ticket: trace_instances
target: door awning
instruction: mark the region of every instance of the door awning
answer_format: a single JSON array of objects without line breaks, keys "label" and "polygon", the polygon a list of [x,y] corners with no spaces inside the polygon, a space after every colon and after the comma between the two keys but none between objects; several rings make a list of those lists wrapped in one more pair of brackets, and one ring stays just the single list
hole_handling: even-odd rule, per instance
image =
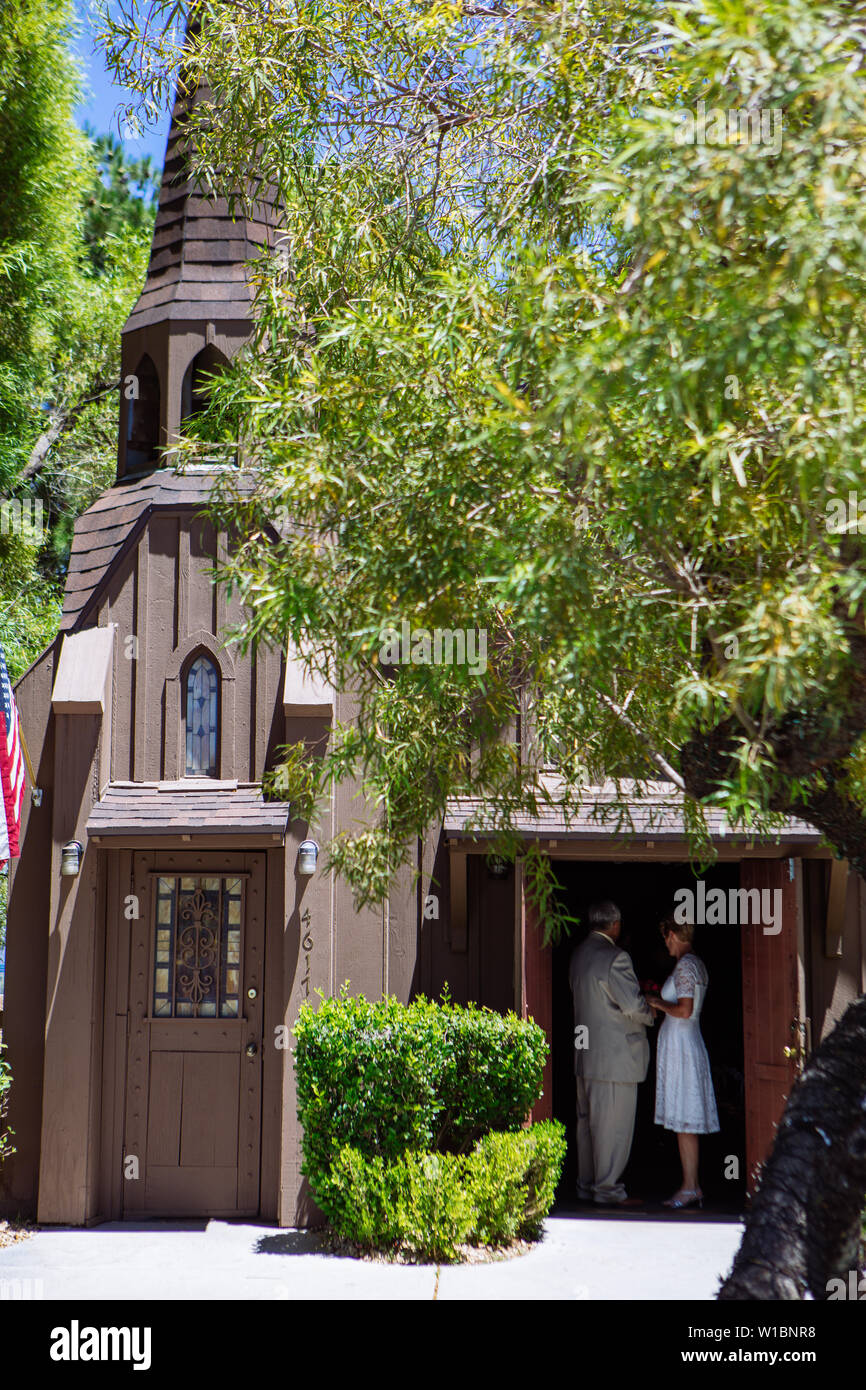
[{"label": "door awning", "polygon": [[92,839],[118,842],[129,837],[139,840],[144,837],[163,838],[167,837],[230,836],[236,839],[252,835],[284,840],[290,815],[290,803],[263,799],[261,784],[204,783],[204,779],[196,779],[187,786],[177,783],[110,783],[87,821],[87,834]]},{"label": "door awning", "polygon": [[[689,833],[683,796],[673,784],[664,782],[620,783],[619,790],[612,782],[584,788],[579,801],[567,803],[563,797],[561,779],[550,773],[540,779],[542,794],[537,815],[518,813],[512,821],[518,833],[528,839],[554,838],[561,842],[647,840],[657,843],[686,841]],[[708,833],[714,842],[734,844],[771,843],[786,847],[819,847],[823,835],[813,827],[797,819],[787,819],[773,837],[758,837],[741,826],[731,828],[721,810],[708,807],[705,812]],[[450,841],[488,839],[496,833],[497,817],[476,797],[453,798],[446,807],[443,830]]]}]

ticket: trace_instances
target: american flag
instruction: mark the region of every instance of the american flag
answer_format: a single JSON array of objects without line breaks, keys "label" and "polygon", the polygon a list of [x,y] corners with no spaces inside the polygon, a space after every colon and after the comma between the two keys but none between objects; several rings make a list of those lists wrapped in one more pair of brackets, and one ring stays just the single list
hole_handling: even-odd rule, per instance
[{"label": "american flag", "polygon": [[25,781],[24,760],[22,749],[17,708],[9,679],[4,656],[0,646],[0,714],[3,722],[0,731],[0,778],[2,782],[3,814],[0,818],[0,863],[19,856],[19,834]]}]

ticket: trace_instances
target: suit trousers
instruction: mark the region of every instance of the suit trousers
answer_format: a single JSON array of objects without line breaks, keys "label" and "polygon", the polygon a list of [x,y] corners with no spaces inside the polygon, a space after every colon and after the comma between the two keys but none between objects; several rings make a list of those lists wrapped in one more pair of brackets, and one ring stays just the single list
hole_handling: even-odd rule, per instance
[{"label": "suit trousers", "polygon": [[577,1124],[578,1192],[581,1197],[591,1198],[598,1204],[614,1204],[626,1200],[626,1190],[620,1179],[628,1161],[633,1139],[638,1084],[577,1078]]}]

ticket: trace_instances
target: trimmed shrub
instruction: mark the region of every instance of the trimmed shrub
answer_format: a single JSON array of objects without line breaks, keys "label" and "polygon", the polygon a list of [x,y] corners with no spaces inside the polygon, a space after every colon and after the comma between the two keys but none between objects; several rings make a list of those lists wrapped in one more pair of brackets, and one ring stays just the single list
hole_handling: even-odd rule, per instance
[{"label": "trimmed shrub", "polygon": [[520,1237],[534,1237],[553,1200],[566,1148],[565,1131],[560,1124],[548,1121],[517,1132],[490,1133],[479,1141],[469,1155],[412,1151],[388,1163],[379,1156],[367,1157],[348,1145],[341,1150],[317,1195],[336,1232],[363,1248],[408,1252],[421,1259],[451,1261],[459,1258],[461,1245],[505,1246]]},{"label": "trimmed shrub", "polygon": [[367,1248],[388,1248],[399,1243],[400,1224],[397,1209],[398,1175],[394,1164],[388,1164],[380,1157],[366,1158],[357,1149],[347,1146],[339,1152],[326,1178],[316,1191],[316,1197],[337,1232],[351,1242]]},{"label": "trimmed shrub", "polygon": [[454,1260],[464,1244],[506,1245],[518,1237],[535,1235],[552,1202],[566,1148],[563,1126],[549,1122],[522,1129],[526,1115],[540,1095],[547,1040],[536,1023],[484,1009],[419,998],[406,1007],[393,997],[373,1001],[349,996],[345,988],[338,998],[322,998],[319,1009],[303,1005],[294,1031],[299,1118],[303,1128],[303,1168],[320,1206],[339,1235],[363,1248],[409,1252],[422,1259]]},{"label": "trimmed shrub", "polygon": [[304,1004],[295,1027],[298,1112],[303,1129],[304,1171],[316,1190],[340,1151],[348,1145],[364,1156],[395,1160],[409,1150],[466,1152],[479,1137],[491,1130],[517,1130],[540,1094],[547,1043],[543,1031],[531,1021],[475,1007],[433,1002],[421,997],[406,1007],[393,997],[372,1001],[343,993],[337,998],[323,998],[318,1010]]},{"label": "trimmed shrub", "polygon": [[409,1152],[394,1166],[398,1171],[397,1244],[419,1257],[438,1260],[457,1259],[459,1245],[472,1239],[474,1228],[474,1214],[466,1182],[466,1171],[471,1161],[461,1154]]},{"label": "trimmed shrub", "polygon": [[437,1089],[442,1108],[438,1147],[465,1152],[483,1135],[495,1130],[517,1131],[542,1092],[543,1070],[548,1048],[545,1032],[532,1020],[521,1020],[512,1011],[506,1015],[472,1006],[461,1009],[428,1003],[426,1008],[438,1011],[442,1028],[441,1050],[443,1065]]},{"label": "trimmed shrub", "polygon": [[532,1238],[538,1235],[542,1221],[552,1206],[567,1148],[564,1126],[557,1122],[545,1121],[514,1133],[492,1132],[480,1140],[472,1156],[473,1162],[469,1175],[470,1194],[474,1212],[474,1243],[494,1245],[506,1244],[518,1238]]}]

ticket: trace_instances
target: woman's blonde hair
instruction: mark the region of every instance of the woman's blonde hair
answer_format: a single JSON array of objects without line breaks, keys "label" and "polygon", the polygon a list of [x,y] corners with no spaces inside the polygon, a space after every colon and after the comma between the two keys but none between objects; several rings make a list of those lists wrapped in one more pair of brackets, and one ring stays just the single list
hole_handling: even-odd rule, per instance
[{"label": "woman's blonde hair", "polygon": [[664,918],[660,924],[661,935],[666,938],[669,933],[673,933],[680,941],[691,944],[694,939],[695,929],[694,924],[686,922],[682,923],[677,922],[674,916],[670,915]]}]

